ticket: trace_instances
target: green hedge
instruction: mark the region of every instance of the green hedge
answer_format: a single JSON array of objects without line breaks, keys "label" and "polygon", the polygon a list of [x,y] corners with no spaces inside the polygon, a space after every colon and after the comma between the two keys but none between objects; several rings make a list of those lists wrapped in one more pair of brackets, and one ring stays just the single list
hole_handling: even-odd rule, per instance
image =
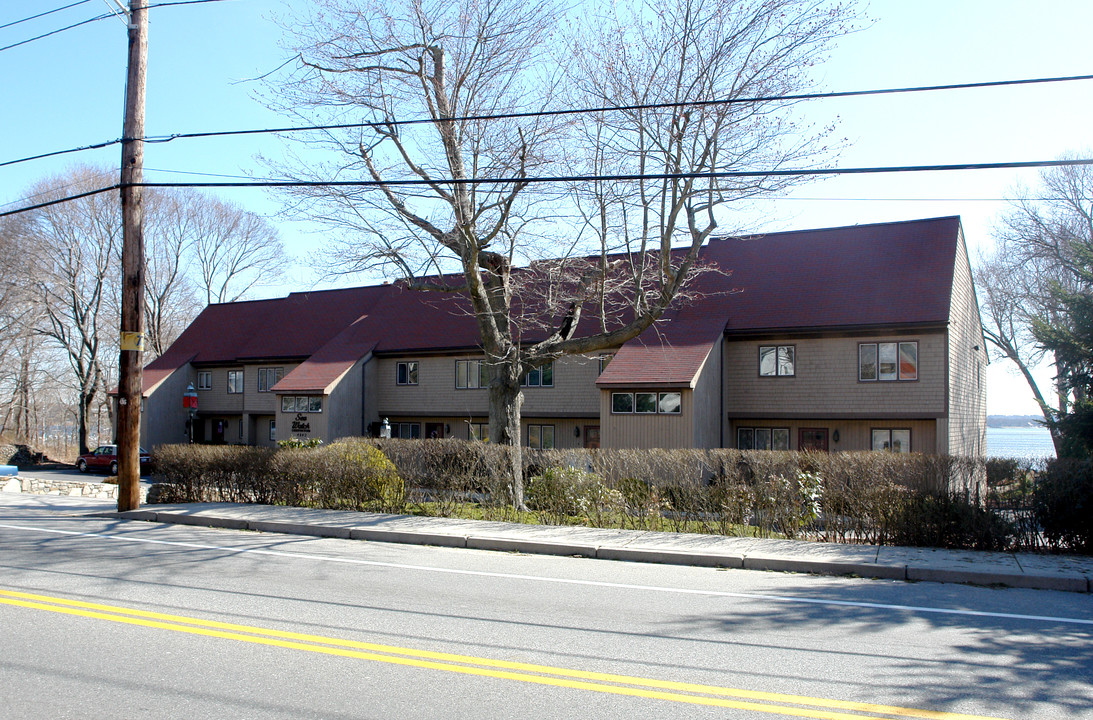
[{"label": "green hedge", "polygon": [[1093,542],[1090,521],[1093,464],[1053,462],[1046,470],[1019,463],[921,455],[714,450],[524,450],[526,512],[513,509],[512,490],[503,474],[509,447],[455,440],[393,440],[347,439],[323,447],[270,449],[223,446],[172,446],[157,451],[156,462],[166,484],[159,492],[159,501],[230,501],[511,520],[530,522],[821,540],[830,542],[910,545],[1003,550],[1049,548],[1089,553]]}]

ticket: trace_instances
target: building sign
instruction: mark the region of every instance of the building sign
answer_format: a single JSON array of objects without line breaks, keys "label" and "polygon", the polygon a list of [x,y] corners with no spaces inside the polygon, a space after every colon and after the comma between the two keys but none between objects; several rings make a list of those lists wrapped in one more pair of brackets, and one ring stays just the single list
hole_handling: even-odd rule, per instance
[{"label": "building sign", "polygon": [[311,430],[307,415],[298,413],[292,421],[291,426],[291,432],[294,434],[310,434]]}]

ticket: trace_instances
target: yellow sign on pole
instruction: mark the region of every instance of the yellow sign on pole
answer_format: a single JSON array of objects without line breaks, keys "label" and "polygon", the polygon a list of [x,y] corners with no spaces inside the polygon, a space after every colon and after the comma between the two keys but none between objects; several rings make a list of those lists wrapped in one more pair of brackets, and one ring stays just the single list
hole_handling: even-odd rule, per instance
[{"label": "yellow sign on pole", "polygon": [[136,351],[143,352],[145,348],[144,343],[145,337],[143,333],[137,332],[122,332],[120,339],[120,349],[123,351]]}]

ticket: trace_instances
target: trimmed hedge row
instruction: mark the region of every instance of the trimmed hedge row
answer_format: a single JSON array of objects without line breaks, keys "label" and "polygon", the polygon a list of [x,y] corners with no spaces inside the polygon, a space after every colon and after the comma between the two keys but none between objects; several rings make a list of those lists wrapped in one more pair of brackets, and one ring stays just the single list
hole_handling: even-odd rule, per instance
[{"label": "trimmed hedge row", "polygon": [[805,538],[844,543],[894,544],[995,550],[1043,547],[1089,551],[1090,532],[1070,529],[1087,506],[1074,499],[1088,492],[1093,465],[1047,471],[1035,487],[1052,488],[1021,494],[1009,490],[1035,474],[1029,467],[952,457],[882,453],[832,453],[714,450],[524,450],[526,512],[513,509],[511,488],[503,474],[508,447],[455,440],[377,440],[346,439],[322,447],[269,449],[227,446],[169,446],[157,452],[156,463],[165,483],[159,502],[231,501],[537,522],[770,537]]}]

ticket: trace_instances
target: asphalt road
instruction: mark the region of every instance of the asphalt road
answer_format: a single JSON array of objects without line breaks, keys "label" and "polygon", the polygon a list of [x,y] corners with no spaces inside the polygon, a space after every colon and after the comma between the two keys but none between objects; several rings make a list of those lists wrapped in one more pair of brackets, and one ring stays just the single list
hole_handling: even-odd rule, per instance
[{"label": "asphalt road", "polygon": [[0,714],[7,718],[539,718],[898,718],[1093,718],[1093,597],[1081,594],[719,570],[296,537],[86,517],[77,503],[67,512],[34,509],[32,498],[0,495]]}]

